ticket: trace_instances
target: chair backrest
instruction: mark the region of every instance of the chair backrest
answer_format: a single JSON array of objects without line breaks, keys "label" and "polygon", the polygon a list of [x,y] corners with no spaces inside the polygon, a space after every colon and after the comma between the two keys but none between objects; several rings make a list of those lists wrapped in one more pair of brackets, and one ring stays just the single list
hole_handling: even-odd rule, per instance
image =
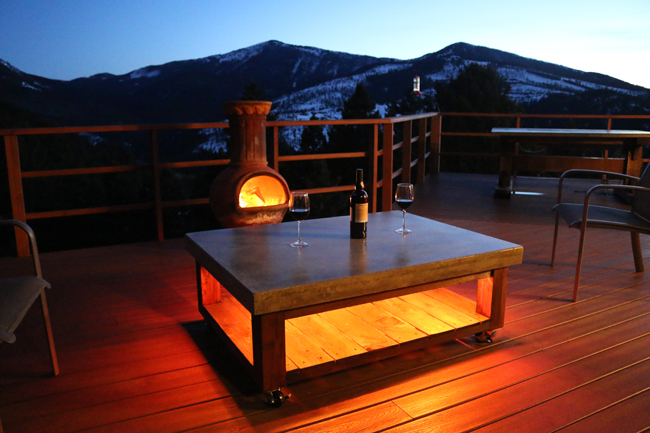
[{"label": "chair backrest", "polygon": [[[632,211],[638,214],[644,218],[650,221],[650,192],[644,191],[634,191],[632,206]],[[648,164],[645,169],[642,175],[640,181],[636,184],[639,186],[650,188],[650,164]]]}]

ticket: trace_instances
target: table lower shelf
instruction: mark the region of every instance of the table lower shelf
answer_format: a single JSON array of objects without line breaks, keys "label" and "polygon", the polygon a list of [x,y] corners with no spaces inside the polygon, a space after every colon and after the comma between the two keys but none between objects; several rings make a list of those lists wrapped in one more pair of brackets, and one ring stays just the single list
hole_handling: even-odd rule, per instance
[{"label": "table lower shelf", "polygon": [[[467,330],[475,329],[477,325],[488,322],[489,318],[476,312],[476,302],[445,288],[431,290],[359,305],[289,319],[285,321],[286,349],[286,368],[288,377],[303,377],[301,372],[338,362],[376,351],[390,352],[390,347],[397,348],[402,345],[436,336],[447,336],[451,339],[467,335]],[[222,288],[221,301],[203,306],[207,312],[252,366],[253,364],[252,326],[250,313],[233,297]]]}]

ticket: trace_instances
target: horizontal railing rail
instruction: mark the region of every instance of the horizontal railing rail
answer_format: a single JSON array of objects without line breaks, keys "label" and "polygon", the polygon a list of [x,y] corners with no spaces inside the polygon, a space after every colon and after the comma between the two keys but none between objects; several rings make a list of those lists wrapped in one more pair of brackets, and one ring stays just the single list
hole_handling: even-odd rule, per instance
[{"label": "horizontal railing rail", "polygon": [[[167,169],[182,169],[228,165],[229,159],[160,162],[159,132],[228,128],[228,122],[196,123],[62,127],[1,129],[0,133],[4,138],[12,218],[24,220],[142,210],[152,210],[155,216],[155,224],[158,240],[164,240],[163,208],[203,205],[209,204],[208,197],[162,200],[161,171]],[[267,121],[270,136],[267,157],[270,166],[281,173],[280,163],[344,159],[365,159],[366,174],[366,189],[369,195],[370,212],[391,210],[392,206],[393,181],[398,178],[405,182],[422,183],[427,172],[439,172],[442,158],[499,158],[499,151],[487,149],[467,152],[449,148],[446,143],[454,137],[477,137],[485,139],[493,137],[489,129],[476,131],[442,129],[453,119],[462,117],[475,118],[481,117],[500,121],[509,120],[514,128],[532,120],[603,120],[602,129],[613,129],[619,121],[637,119],[650,121],[650,115],[599,115],[443,112],[375,119],[354,119],[287,121]],[[20,163],[19,138],[32,135],[49,135],[103,133],[127,133],[140,132],[149,134],[151,163],[32,171],[22,171]],[[77,209],[61,209],[31,212],[26,209],[23,188],[23,179],[133,172],[151,172],[153,199],[145,203],[105,206]],[[368,125],[370,132],[367,150],[336,153],[295,154],[280,154],[280,129],[287,127],[332,126],[338,125]],[[540,171],[545,167],[564,167],[568,165],[580,165],[582,160],[593,158],[551,156],[544,156],[544,164],[538,158],[526,164]],[[312,194],[320,194],[353,190],[354,184],[316,187],[305,190]],[[27,240],[18,232],[16,239],[19,255],[28,255]],[[401,159],[396,162],[394,154],[401,149]],[[605,150],[602,160],[611,159]],[[406,137],[400,141],[395,140],[396,136]],[[414,135],[416,123],[419,133]]]},{"label": "horizontal railing rail", "polygon": [[[0,133],[4,138],[12,218],[24,221],[36,219],[142,210],[154,210],[157,240],[164,241],[163,209],[169,207],[204,205],[209,203],[208,198],[177,200],[162,200],[161,170],[228,165],[229,159],[171,162],[161,162],[159,155],[159,140],[158,135],[160,131],[173,131],[229,128],[227,122],[208,123],[156,124],[70,127],[24,128],[2,129]],[[278,171],[281,162],[359,158],[366,158],[370,180],[366,182],[372,212],[390,210],[392,206],[392,180],[400,176],[404,182],[423,182],[426,171],[425,166],[427,158],[438,155],[437,151],[426,150],[439,147],[439,135],[440,118],[438,112],[389,118],[375,119],[286,121],[268,121],[267,126],[274,133],[267,157],[271,167]],[[149,132],[151,151],[151,163],[143,164],[31,171],[21,171],[19,141],[20,136],[76,134],[108,132]],[[52,210],[37,212],[28,212],[25,205],[23,179],[130,172],[149,171],[153,179],[153,202],[75,209]],[[284,127],[331,126],[337,125],[370,125],[373,131],[367,151],[321,154],[279,155],[279,130]],[[346,191],[354,189],[354,185],[339,185],[307,189],[312,194]],[[16,231],[16,242],[19,257],[29,255],[27,239],[20,233]],[[411,138],[394,144],[395,125],[403,125],[402,136]],[[393,152],[402,148],[402,164],[395,170],[393,160]],[[413,137],[413,124],[417,120],[420,134]],[[413,158],[412,143],[418,143],[418,153]],[[383,172],[378,174],[379,158],[382,158]],[[416,179],[411,179],[411,170],[416,167]],[[439,161],[434,161],[433,166],[435,171]],[[381,188],[381,197],[377,194]],[[391,178],[391,182],[383,181]]]},{"label": "horizontal railing rail", "polygon": [[[441,118],[449,119],[463,117],[474,118],[478,117],[492,119],[511,119],[514,124],[510,126],[518,128],[529,127],[521,123],[526,120],[564,120],[568,121],[581,120],[603,120],[603,125],[597,128],[589,128],[612,130],[615,125],[615,121],[630,120],[648,120],[643,130],[650,130],[650,115],[629,115],[569,114],[537,114],[515,113],[476,113],[454,112],[441,112]],[[521,168],[531,168],[539,172],[545,171],[560,172],[570,168],[594,168],[611,171],[619,170],[623,164],[624,158],[610,158],[608,150],[604,149],[602,158],[586,157],[572,157],[554,155],[529,157],[518,155]],[[444,145],[440,152],[440,157],[490,158],[497,159],[501,155],[497,152],[460,152],[452,150],[447,150]],[[451,131],[443,129],[441,133],[442,139],[446,137],[464,137],[495,138],[489,130],[469,132],[465,131]]]},{"label": "horizontal railing rail", "polygon": [[[590,149],[590,154],[584,154],[584,148],[577,154],[568,146],[561,150],[556,147],[522,146],[518,142],[511,157],[515,176],[522,173],[553,174],[557,175],[569,169],[588,169],[625,173],[630,160],[637,157],[629,154],[630,149],[617,148],[614,144],[607,146],[597,146]],[[470,119],[484,118],[486,123],[492,126],[521,128],[526,127],[585,129],[631,129],[650,130],[650,115],[540,114],[510,113],[478,113],[444,112],[440,115],[446,119],[445,125],[449,125],[451,119],[457,120],[464,117]],[[468,166],[488,167],[491,172],[501,164],[501,153],[497,148],[497,139],[486,125],[482,131],[467,131],[460,127],[464,122],[456,122],[455,129],[445,128],[441,133],[441,141],[445,143],[440,150],[440,157],[450,165],[451,170],[467,170]],[[454,148],[453,143],[460,139],[465,140],[483,141],[484,145],[480,147],[481,151],[464,151]],[[641,158],[641,164],[649,161]],[[632,127],[630,121],[636,121]],[[484,151],[491,146],[491,151]],[[628,124],[621,127],[624,122]],[[598,148],[597,154],[593,153]],[[543,122],[540,126],[537,122]]]}]

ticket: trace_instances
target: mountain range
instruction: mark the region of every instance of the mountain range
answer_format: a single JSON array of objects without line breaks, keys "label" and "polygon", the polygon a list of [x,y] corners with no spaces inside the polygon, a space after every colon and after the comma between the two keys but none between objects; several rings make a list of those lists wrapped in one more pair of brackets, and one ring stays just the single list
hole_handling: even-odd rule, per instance
[{"label": "mountain range", "polygon": [[23,72],[0,60],[0,100],[46,118],[59,125],[89,125],[210,122],[224,120],[221,102],[240,99],[245,86],[253,82],[266,91],[267,99],[274,101],[274,114],[281,120],[308,119],[313,115],[325,119],[339,119],[343,103],[353,93],[357,83],[364,82],[375,100],[381,113],[389,102],[402,98],[411,88],[414,75],[421,76],[423,94],[434,94],[433,83],[438,80],[450,80],[468,63],[492,64],[511,86],[510,97],[518,102],[534,101],[552,94],[576,94],[592,89],[608,89],[631,95],[649,95],[650,90],[602,74],[585,72],[489,48],[462,43],[453,44],[439,51],[409,60],[363,56],[287,44],[277,41],[269,41],[225,54],[144,67],[123,75],[105,73],[67,81],[49,79]]}]

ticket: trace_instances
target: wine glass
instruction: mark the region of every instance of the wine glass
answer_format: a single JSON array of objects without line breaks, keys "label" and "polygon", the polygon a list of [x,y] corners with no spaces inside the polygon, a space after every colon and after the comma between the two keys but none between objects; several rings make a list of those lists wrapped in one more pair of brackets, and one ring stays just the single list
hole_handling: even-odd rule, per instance
[{"label": "wine glass", "polygon": [[308,246],[308,243],[301,240],[301,221],[305,219],[308,215],[310,210],[310,200],[307,192],[291,192],[291,196],[289,210],[294,220],[298,220],[298,240],[290,244],[293,247],[301,248]]},{"label": "wine glass", "polygon": [[397,233],[401,233],[405,235],[413,232],[405,227],[405,223],[406,209],[413,203],[414,197],[413,189],[413,185],[409,183],[398,183],[397,188],[395,194],[395,199],[398,206],[402,209],[403,213],[403,224],[401,228],[396,230]]}]

